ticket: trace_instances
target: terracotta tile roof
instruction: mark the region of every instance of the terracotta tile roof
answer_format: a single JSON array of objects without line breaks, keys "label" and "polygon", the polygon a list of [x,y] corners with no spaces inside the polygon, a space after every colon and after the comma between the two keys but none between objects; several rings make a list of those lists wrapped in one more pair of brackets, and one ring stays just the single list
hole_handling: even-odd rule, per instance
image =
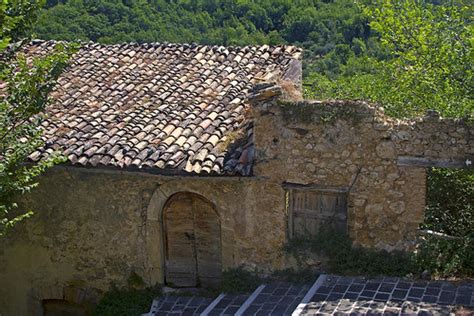
[{"label": "terracotta tile roof", "polygon": [[[90,43],[82,46],[72,59],[70,67],[62,74],[52,95],[54,102],[46,111],[47,119],[43,122],[45,146],[29,157],[34,161],[57,149],[62,149],[72,165],[130,168],[152,168],[161,172],[176,171],[186,173],[228,175],[251,175],[254,148],[251,121],[245,117],[248,106],[245,101],[254,84],[258,81],[287,76],[295,76],[295,63],[300,69],[300,49],[292,46],[228,47],[179,44],[140,44],[102,45]],[[54,42],[34,41],[25,48],[26,54],[36,54],[52,48]]]}]

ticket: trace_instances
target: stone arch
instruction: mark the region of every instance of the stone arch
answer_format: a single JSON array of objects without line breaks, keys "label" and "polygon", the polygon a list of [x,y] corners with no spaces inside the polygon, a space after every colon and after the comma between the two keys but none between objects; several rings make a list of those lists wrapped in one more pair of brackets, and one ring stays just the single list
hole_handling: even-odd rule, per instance
[{"label": "stone arch", "polygon": [[[161,184],[153,193],[147,208],[146,221],[146,229],[145,238],[147,253],[146,269],[148,277],[148,282],[150,285],[157,284],[164,284],[165,264],[163,220],[163,211],[169,198],[178,193],[185,192],[196,194],[202,196],[212,204],[216,213],[221,217],[219,206],[216,199],[212,194],[212,190],[208,191],[209,187],[204,185],[199,181],[185,181],[181,180],[174,180]],[[232,261],[233,254],[225,255],[225,251],[232,251],[231,247],[224,247],[224,244],[232,244],[233,232],[227,229],[225,234],[222,235],[222,243],[223,245],[222,252],[223,261],[227,256]],[[231,265],[231,262],[223,262],[224,268]]]}]

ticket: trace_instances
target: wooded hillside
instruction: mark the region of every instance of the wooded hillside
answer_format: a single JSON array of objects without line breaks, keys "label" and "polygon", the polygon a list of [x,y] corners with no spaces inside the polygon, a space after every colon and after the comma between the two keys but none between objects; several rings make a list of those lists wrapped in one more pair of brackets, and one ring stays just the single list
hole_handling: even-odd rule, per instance
[{"label": "wooded hillside", "polygon": [[[380,46],[375,38],[371,34],[367,20],[353,0],[303,0],[299,1],[277,0],[144,0],[48,0],[46,9],[41,15],[35,30],[38,37],[44,39],[79,40],[90,40],[103,43],[138,42],[167,42],[233,45],[266,44],[279,44],[286,43],[295,44],[305,49],[305,74],[312,72],[322,72],[332,76],[338,73],[341,64],[345,64],[350,57],[368,54],[382,57]],[[321,56],[327,56],[322,61]]]}]

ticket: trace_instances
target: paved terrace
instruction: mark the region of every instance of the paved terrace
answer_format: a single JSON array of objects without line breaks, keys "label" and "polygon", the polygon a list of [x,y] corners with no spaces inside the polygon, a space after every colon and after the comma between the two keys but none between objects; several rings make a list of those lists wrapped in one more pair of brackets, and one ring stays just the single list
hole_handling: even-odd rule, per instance
[{"label": "paved terrace", "polygon": [[474,315],[474,282],[470,281],[459,282],[437,281],[416,281],[400,278],[387,277],[381,278],[347,277],[321,274],[312,285],[294,285],[281,282],[277,282],[260,285],[252,294],[232,295],[223,293],[213,299],[209,299],[194,297],[165,296],[154,300],[150,312],[141,316],[194,315],[294,315],[407,315]]}]

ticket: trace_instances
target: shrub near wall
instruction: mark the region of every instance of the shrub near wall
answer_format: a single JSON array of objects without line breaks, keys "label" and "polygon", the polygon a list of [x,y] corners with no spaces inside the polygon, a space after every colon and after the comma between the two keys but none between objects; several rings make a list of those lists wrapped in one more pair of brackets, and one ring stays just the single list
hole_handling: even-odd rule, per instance
[{"label": "shrub near wall", "polygon": [[442,238],[434,236],[424,236],[419,245],[418,262],[419,266],[440,277],[457,276],[474,276],[474,170],[458,169],[445,169],[433,168],[428,175],[427,204],[424,228],[447,235],[454,238]]},{"label": "shrub near wall", "polygon": [[121,316],[140,315],[149,311],[152,300],[161,295],[161,287],[150,287],[142,290],[132,289],[122,289],[114,288],[110,291],[106,293],[96,308],[93,315],[100,316]]},{"label": "shrub near wall", "polygon": [[354,246],[348,235],[336,231],[331,228],[323,228],[315,237],[306,239],[294,239],[286,245],[285,250],[294,256],[300,264],[305,261],[301,257],[308,251],[326,256],[328,258],[327,265],[327,269],[332,273],[347,275],[359,275],[376,276],[380,275],[393,276],[405,276],[413,273],[419,270],[415,264],[416,260],[413,254],[406,252],[396,251],[390,252]]}]

